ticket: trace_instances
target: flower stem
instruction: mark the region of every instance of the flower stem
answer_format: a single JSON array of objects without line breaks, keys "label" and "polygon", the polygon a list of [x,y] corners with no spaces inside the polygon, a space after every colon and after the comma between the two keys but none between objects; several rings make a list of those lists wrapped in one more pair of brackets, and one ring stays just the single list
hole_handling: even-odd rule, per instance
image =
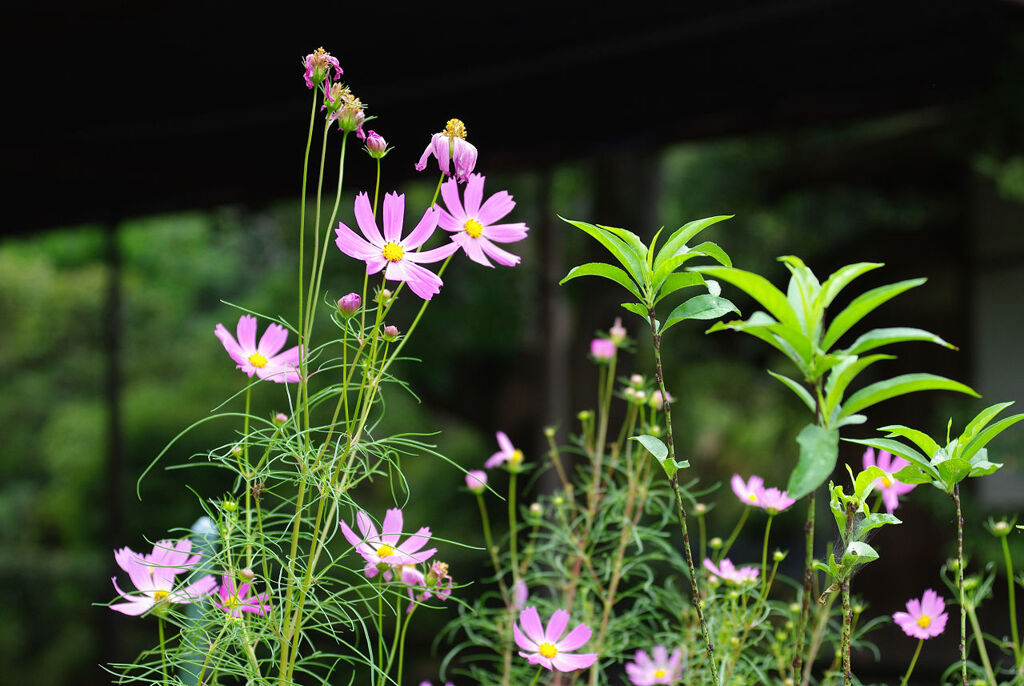
[{"label": "flower stem", "polygon": [[925,639],[919,639],[918,643],[908,668],[901,682],[900,686],[906,686],[915,666],[923,645]]},{"label": "flower stem", "polygon": [[158,616],[158,630],[161,659],[161,671],[162,683],[166,684],[168,681],[167,669],[166,650],[165,642],[164,619],[162,616]]},{"label": "flower stem", "polygon": [[[810,616],[810,604],[813,576],[813,547],[815,516],[815,494],[813,490],[808,497],[808,513],[804,529],[805,533],[805,565],[803,589],[801,596],[801,611],[796,634],[796,647],[794,655],[793,668],[794,681],[798,678],[803,668],[804,657],[803,652],[805,637]],[[809,657],[809,661],[813,661],[813,657]]]},{"label": "flower stem", "polygon": [[246,389],[245,402],[245,411],[243,423],[243,459],[245,470],[241,475],[245,489],[246,553],[247,567],[252,567],[252,538],[251,501],[252,487],[251,480],[253,476],[249,459],[249,426],[251,391],[252,384],[248,384]]},{"label": "flower stem", "polygon": [[[850,644],[853,619],[853,613],[850,598],[850,581],[852,574],[852,570],[847,572],[841,583],[842,602],[843,606],[841,643],[843,678],[844,686],[852,684],[851,658],[850,653],[851,649]],[[854,515],[854,506],[852,501],[848,501],[846,505],[846,524],[843,542],[848,545],[852,539]]]},{"label": "flower stem", "polygon": [[446,177],[442,171],[436,189],[430,204],[430,208],[435,205],[443,183]]},{"label": "flower stem", "polygon": [[537,683],[540,675],[543,669],[543,665],[542,666],[538,668],[538,670],[530,684],[530,686],[535,686]]},{"label": "flower stem", "polygon": [[[309,157],[313,132],[315,125],[315,116],[317,108],[318,92],[314,88],[313,93],[313,100],[308,130],[307,142],[305,150],[302,178],[302,187],[300,203],[300,216],[299,267],[298,279],[299,285],[299,300],[298,329],[301,335],[303,328],[304,304],[304,248],[306,201]],[[304,366],[300,359],[300,369]],[[300,347],[300,358],[302,353]]]},{"label": "flower stem", "polygon": [[769,514],[766,525],[762,549],[761,573],[762,583],[762,591],[763,595],[767,595],[768,590],[767,567],[767,554],[769,538],[772,522],[774,518],[774,514]]},{"label": "flower stem", "polygon": [[516,497],[516,492],[517,472],[510,472],[508,507],[509,527],[509,542],[510,562],[512,569],[512,574],[513,588],[517,587],[518,581],[517,536]]},{"label": "flower stem", "polygon": [[1019,672],[1022,665],[1022,648],[1020,644],[1016,612],[1015,595],[1015,581],[1013,567],[1013,563],[1008,544],[1008,536],[1004,535],[1000,537],[1006,570],[1008,590],[1008,607],[1011,631],[1016,666]]},{"label": "flower stem", "polygon": [[373,206],[373,214],[376,219],[377,212],[379,192],[381,172],[381,162],[380,158],[376,158],[376,175],[375,190]]},{"label": "flower stem", "polygon": [[720,563],[723,558],[725,558],[749,517],[750,507],[744,507],[741,516],[733,530],[723,546],[717,553],[715,563]]},{"label": "flower stem", "polygon": [[953,491],[953,497],[955,505],[957,521],[957,583],[960,607],[960,642],[959,646],[961,666],[962,686],[967,686],[966,637],[966,609],[964,585],[963,534],[963,520],[959,490],[959,484],[955,484]]},{"label": "flower stem", "polygon": [[990,686],[997,686],[997,684],[992,668],[976,613],[973,603],[969,603],[966,608],[975,639],[986,675]]},{"label": "flower stem", "polygon": [[406,640],[406,634],[412,615],[415,611],[416,606],[414,604],[407,613],[402,628],[399,646],[397,679],[396,683],[400,685],[402,682],[404,663],[404,651]]},{"label": "flower stem", "polygon": [[476,494],[480,511],[485,543],[494,568],[502,598],[507,608],[511,609],[512,605],[512,601],[504,580],[504,575],[501,569],[496,546],[494,546],[487,512],[482,493]]}]

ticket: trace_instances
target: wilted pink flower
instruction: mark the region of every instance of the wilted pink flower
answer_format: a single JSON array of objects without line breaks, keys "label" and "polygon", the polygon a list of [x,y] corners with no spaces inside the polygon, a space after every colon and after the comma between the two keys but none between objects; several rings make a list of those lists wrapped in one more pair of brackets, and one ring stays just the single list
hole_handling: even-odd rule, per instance
[{"label": "wilted pink flower", "polygon": [[600,363],[608,362],[615,357],[616,351],[616,345],[612,340],[604,338],[594,338],[590,344],[590,352],[592,357]]},{"label": "wilted pink flower", "polygon": [[746,484],[738,474],[734,474],[731,480],[731,487],[737,497],[746,505],[757,507],[761,507],[761,496],[764,489],[764,483],[762,478],[758,476],[751,476]]},{"label": "wilted pink flower", "polygon": [[385,139],[373,130],[370,130],[366,136],[365,147],[368,154],[375,159],[381,159],[386,155],[389,150]]},{"label": "wilted pink flower", "polygon": [[710,558],[706,558],[703,563],[705,568],[714,576],[724,581],[736,584],[741,584],[753,581],[757,579],[759,575],[759,569],[751,566],[737,569],[728,558],[722,559],[717,567]]},{"label": "wilted pink flower", "polygon": [[[443,562],[434,560],[426,574],[413,567],[404,567],[402,573],[402,579],[404,583],[412,587],[420,587],[420,592],[418,596],[414,593],[414,588],[409,588],[409,596],[411,600],[417,600],[423,602],[435,597],[440,601],[446,600],[451,594],[453,582],[451,577],[448,573],[449,565]],[[413,607],[411,604],[407,611],[412,611]]]},{"label": "wilted pink flower", "polygon": [[508,191],[500,191],[483,202],[483,189],[485,177],[479,174],[471,174],[465,188],[464,203],[460,201],[457,182],[451,178],[441,186],[441,193],[448,210],[440,209],[439,225],[443,230],[455,232],[451,239],[460,246],[471,260],[485,266],[492,267],[488,257],[505,266],[516,266],[521,258],[498,247],[493,243],[509,243],[524,239],[529,229],[523,222],[495,224],[507,215],[516,205]]},{"label": "wilted pink flower", "polygon": [[515,448],[508,437],[504,432],[498,431],[496,434],[497,440],[500,450],[492,455],[485,463],[485,468],[490,469],[498,466],[508,461],[510,470],[517,470],[523,460],[523,455],[522,451]]},{"label": "wilted pink flower", "polygon": [[626,663],[625,668],[628,677],[634,686],[652,686],[658,684],[675,684],[681,677],[681,666],[682,652],[678,646],[669,657],[666,647],[659,644],[652,648],[653,658],[643,650],[637,650],[634,657],[634,662]]},{"label": "wilted pink flower", "polygon": [[137,553],[126,547],[114,552],[115,560],[120,568],[127,572],[138,593],[125,593],[118,585],[115,577],[111,578],[115,591],[127,602],[110,605],[110,609],[129,615],[140,615],[161,603],[188,604],[212,592],[216,586],[215,577],[208,575],[177,591],[173,590],[175,577],[193,567],[199,560],[199,555],[191,555],[191,540],[186,538],[176,543],[168,540],[161,540],[155,544],[152,553],[145,555]]},{"label": "wilted pink flower", "polygon": [[364,574],[369,578],[374,578],[378,572],[383,572],[383,578],[389,582],[392,578],[392,568],[404,565],[413,565],[425,562],[436,552],[436,547],[421,552],[422,547],[428,542],[431,535],[430,527],[422,527],[399,545],[399,539],[403,531],[403,515],[401,509],[395,508],[387,510],[380,535],[369,516],[361,511],[356,514],[357,525],[362,535],[361,539],[344,521],[339,524],[345,537],[365,559]]},{"label": "wilted pink flower", "polygon": [[794,504],[795,500],[789,497],[787,491],[781,491],[777,488],[772,487],[761,491],[758,505],[772,515],[774,515],[784,511]]},{"label": "wilted pink flower", "polygon": [[542,624],[536,608],[531,606],[520,612],[519,620],[514,626],[514,640],[521,649],[519,655],[528,659],[530,664],[539,664],[549,670],[567,672],[588,668],[597,660],[598,654],[574,654],[570,652],[580,648],[590,639],[592,632],[588,626],[581,623],[562,638],[568,624],[569,612],[561,608],[554,612],[545,628]]},{"label": "wilted pink flower", "polygon": [[339,309],[343,315],[350,317],[360,310],[362,304],[361,297],[358,293],[350,292],[338,300],[337,304]]},{"label": "wilted pink flower", "polygon": [[239,368],[251,378],[255,373],[260,379],[291,383],[299,381],[299,346],[294,347],[279,353],[287,339],[287,329],[277,324],[270,324],[257,345],[256,341],[257,321],[254,316],[242,315],[237,325],[237,341],[222,324],[218,323],[215,329],[215,333]]},{"label": "wilted pink flower", "polygon": [[[448,121],[444,131],[434,134],[419,161],[415,165],[417,172],[425,169],[429,157],[434,156],[443,174],[455,177],[458,182],[464,182],[475,167],[478,153],[476,147],[466,141],[467,129],[461,120],[452,118]],[[454,168],[454,174],[450,173],[450,161]]]},{"label": "wilted pink flower", "polygon": [[945,611],[945,602],[933,589],[927,589],[920,600],[912,599],[906,604],[907,612],[897,612],[893,614],[893,621],[899,625],[908,636],[921,639],[925,639],[937,636],[943,632],[949,615]]},{"label": "wilted pink flower", "polygon": [[428,301],[438,292],[442,284],[440,277],[420,265],[444,260],[459,248],[453,243],[430,250],[416,252],[433,234],[437,224],[438,210],[432,207],[427,209],[420,221],[405,239],[401,237],[404,214],[404,195],[390,193],[385,196],[383,210],[384,235],[379,232],[367,194],[363,192],[356,197],[354,208],[355,218],[365,239],[358,236],[343,223],[339,222],[336,232],[336,245],[343,253],[367,263],[367,274],[376,274],[386,267],[385,279],[406,282],[416,295]]},{"label": "wilted pink flower", "polygon": [[334,71],[334,80],[340,79],[343,72],[337,59],[333,57],[321,47],[304,58],[304,78],[307,88],[311,89],[318,85],[326,78],[330,79],[330,71]]},{"label": "wilted pink flower", "polygon": [[468,488],[473,492],[478,494],[482,493],[486,490],[487,478],[486,472],[479,470],[471,470],[465,474],[465,481]]},{"label": "wilted pink flower", "polygon": [[863,456],[863,468],[866,469],[871,466],[876,466],[887,474],[875,481],[876,488],[882,492],[882,499],[888,513],[892,513],[898,505],[899,496],[906,494],[913,490],[917,486],[902,483],[896,480],[894,474],[910,464],[906,459],[899,457],[893,457],[888,451],[879,451],[876,462],[874,448],[868,447]]},{"label": "wilted pink flower", "polygon": [[225,611],[232,617],[238,619],[242,617],[241,612],[247,612],[260,615],[266,615],[270,608],[268,601],[268,594],[258,594],[248,595],[252,584],[244,583],[236,588],[234,578],[224,576],[219,591],[219,600],[214,597],[214,604],[220,609]]}]

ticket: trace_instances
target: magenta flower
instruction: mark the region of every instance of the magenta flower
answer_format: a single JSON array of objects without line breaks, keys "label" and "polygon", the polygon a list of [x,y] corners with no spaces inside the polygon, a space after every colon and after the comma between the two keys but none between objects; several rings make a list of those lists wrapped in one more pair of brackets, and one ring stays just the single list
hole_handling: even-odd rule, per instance
[{"label": "magenta flower", "polygon": [[485,468],[490,469],[498,466],[508,461],[510,470],[517,470],[523,460],[523,455],[522,451],[515,448],[506,434],[499,430],[496,434],[497,440],[500,450],[492,455],[485,463]]},{"label": "magenta flower", "polygon": [[369,578],[374,578],[378,572],[383,572],[384,581],[391,581],[393,568],[426,562],[436,552],[436,548],[420,550],[430,540],[431,532],[429,527],[421,527],[416,533],[409,535],[403,543],[399,544],[400,537],[403,532],[403,515],[401,509],[395,508],[387,510],[380,535],[369,516],[361,511],[356,514],[356,521],[362,537],[356,535],[346,522],[340,522],[340,526],[345,537],[356,549],[365,560],[364,574]]},{"label": "magenta flower", "polygon": [[440,277],[420,265],[444,260],[459,248],[453,243],[430,250],[416,252],[433,235],[438,219],[438,210],[432,207],[427,209],[420,221],[405,239],[401,237],[404,212],[404,195],[390,193],[385,196],[383,210],[383,237],[378,229],[368,197],[365,192],[359,194],[355,200],[354,211],[358,226],[365,239],[358,236],[343,223],[338,222],[336,245],[346,255],[366,262],[368,274],[375,274],[386,268],[384,275],[387,280],[407,282],[414,293],[425,300],[429,300],[438,293],[442,284]]},{"label": "magenta flower", "polygon": [[[452,118],[448,121],[444,131],[434,134],[419,160],[415,165],[416,171],[424,171],[428,160],[432,155],[437,161],[442,174],[455,177],[458,182],[464,182],[473,170],[477,160],[478,153],[476,147],[466,141],[467,133],[466,128],[461,120]],[[451,165],[454,165],[454,174],[450,173]]]},{"label": "magenta flower", "polygon": [[763,489],[760,494],[760,498],[759,506],[770,514],[774,515],[784,511],[794,504],[795,500],[789,497],[787,492],[774,488]]},{"label": "magenta flower", "polygon": [[909,636],[921,639],[925,639],[937,636],[943,632],[949,615],[945,611],[945,602],[933,589],[927,589],[920,600],[915,598],[907,602],[907,612],[897,612],[893,614],[893,619],[903,630]]},{"label": "magenta flower", "polygon": [[626,663],[625,668],[627,675],[634,686],[652,686],[658,684],[675,684],[681,677],[681,666],[682,652],[678,646],[669,657],[666,647],[659,644],[652,648],[653,658],[643,650],[637,650],[634,657],[634,662]]},{"label": "magenta flower", "polygon": [[465,474],[465,482],[470,491],[478,494],[482,493],[486,490],[487,478],[486,472],[479,470],[471,470]]},{"label": "magenta flower", "polygon": [[875,481],[876,488],[882,493],[882,499],[888,513],[892,513],[898,505],[899,497],[913,490],[917,486],[902,483],[896,480],[894,474],[910,464],[906,459],[899,457],[893,457],[888,451],[879,451],[876,462],[874,448],[868,447],[863,456],[863,468],[866,469],[871,466],[876,466],[887,474]]},{"label": "magenta flower", "polygon": [[362,306],[362,302],[361,297],[358,293],[350,292],[337,301],[337,305],[342,315],[347,318],[352,316],[358,312]]},{"label": "magenta flower", "polygon": [[279,352],[287,340],[287,329],[277,324],[270,324],[257,345],[256,341],[257,321],[254,316],[242,315],[237,325],[237,341],[222,324],[218,323],[215,329],[215,334],[220,340],[233,360],[237,363],[237,367],[251,377],[255,374],[261,379],[284,383],[298,382],[300,378],[298,370],[299,360],[299,347],[295,346],[283,352]]},{"label": "magenta flower", "polygon": [[734,474],[731,480],[731,485],[732,489],[738,498],[746,505],[757,507],[761,507],[761,499],[764,488],[764,482],[762,478],[758,476],[751,476],[748,482],[745,483],[738,474]]},{"label": "magenta flower", "polygon": [[734,565],[728,558],[722,559],[718,567],[713,563],[710,558],[706,558],[703,563],[705,568],[713,575],[721,580],[738,585],[754,581],[759,577],[759,568],[750,566],[737,569]]},{"label": "magenta flower", "polygon": [[242,617],[241,612],[247,612],[260,615],[266,615],[270,609],[268,594],[248,595],[252,584],[244,583],[236,588],[234,578],[224,576],[219,591],[219,600],[215,597],[213,603],[220,609],[225,611],[232,617],[238,619]]},{"label": "magenta flower", "polygon": [[470,259],[485,266],[493,267],[488,257],[505,266],[516,266],[521,258],[498,247],[494,243],[509,243],[524,239],[529,229],[523,222],[496,224],[516,206],[508,191],[500,191],[483,202],[483,189],[485,177],[479,174],[473,174],[466,185],[463,204],[460,200],[457,181],[451,178],[442,185],[441,193],[448,210],[440,209],[439,226],[444,230],[454,232],[452,240],[462,248]]},{"label": "magenta flower", "polygon": [[598,363],[604,363],[608,362],[615,357],[617,347],[612,340],[604,338],[594,338],[590,344],[590,354]]},{"label": "magenta flower", "polygon": [[321,47],[306,56],[303,61],[305,69],[304,78],[307,88],[311,89],[318,85],[326,78],[330,79],[330,72],[334,70],[334,80],[340,79],[343,72],[337,59],[333,57]]},{"label": "magenta flower", "polygon": [[386,140],[373,130],[370,130],[366,136],[365,144],[365,148],[370,157],[376,159],[382,159],[389,151]]},{"label": "magenta flower", "polygon": [[539,664],[549,670],[568,672],[590,667],[598,657],[597,653],[585,654],[572,654],[572,651],[579,649],[590,639],[592,632],[588,626],[581,623],[562,638],[568,624],[569,612],[563,609],[556,610],[551,617],[546,628],[542,624],[536,607],[526,607],[520,614],[519,621],[513,626],[515,643],[522,649],[519,653],[521,657],[526,657],[532,665]]},{"label": "magenta flower", "polygon": [[217,584],[213,576],[208,575],[179,590],[173,590],[175,577],[193,567],[199,560],[199,555],[190,555],[192,542],[187,538],[175,543],[168,540],[157,541],[151,554],[141,555],[126,547],[114,552],[115,561],[122,570],[127,572],[138,593],[125,593],[118,585],[115,577],[110,578],[119,596],[127,602],[110,605],[110,609],[129,615],[138,616],[162,603],[188,604],[212,592]]}]

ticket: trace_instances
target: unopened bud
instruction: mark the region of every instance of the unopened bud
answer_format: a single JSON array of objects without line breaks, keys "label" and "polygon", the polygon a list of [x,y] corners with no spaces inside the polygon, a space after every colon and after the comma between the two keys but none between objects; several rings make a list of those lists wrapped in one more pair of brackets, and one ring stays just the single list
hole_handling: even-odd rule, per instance
[{"label": "unopened bud", "polygon": [[224,511],[229,513],[233,513],[237,511],[238,505],[234,500],[225,500],[222,504]]},{"label": "unopened bud", "polygon": [[553,497],[552,501],[555,506],[559,507],[564,504],[564,499],[562,495],[558,494]]},{"label": "unopened bud", "polygon": [[466,484],[470,491],[478,494],[482,493],[486,490],[487,476],[485,472],[481,470],[472,470],[466,473],[465,480]]},{"label": "unopened bud", "polygon": [[577,418],[582,422],[590,421],[593,417],[593,412],[589,410],[584,410],[577,413]]},{"label": "unopened bud", "polygon": [[250,582],[256,576],[252,569],[248,568],[243,568],[239,573],[241,577]]},{"label": "unopened bud", "polygon": [[616,351],[616,345],[612,340],[603,338],[596,338],[591,341],[590,348],[590,353],[593,359],[600,364],[604,364],[609,362],[615,357]]},{"label": "unopened bud", "polygon": [[288,420],[288,415],[279,412],[274,415],[273,419],[273,423],[277,426],[283,426]]},{"label": "unopened bud", "polygon": [[1012,526],[1009,521],[1004,520],[999,521],[991,524],[990,529],[992,534],[998,537],[1005,537],[1011,532]]},{"label": "unopened bud", "polygon": [[383,328],[383,332],[382,332],[384,340],[390,342],[396,340],[399,334],[399,331],[397,327],[393,325],[388,325]]},{"label": "unopened bud", "polygon": [[701,516],[705,515],[708,511],[708,506],[703,503],[697,503],[694,508],[694,512],[697,516]]},{"label": "unopened bud", "polygon": [[649,432],[653,435],[658,435],[661,433],[661,429],[660,425],[653,424],[648,427]]},{"label": "unopened bud", "polygon": [[548,426],[544,428],[544,433],[545,437],[550,438],[554,438],[556,431],[555,427]]},{"label": "unopened bud", "polygon": [[800,612],[802,608],[800,603],[794,602],[788,606],[789,611],[794,614]]},{"label": "unopened bud", "polygon": [[613,325],[609,330],[609,336],[611,341],[617,346],[622,344],[625,340],[627,335],[627,331],[622,325],[621,318],[617,317]]},{"label": "unopened bud", "polygon": [[723,540],[719,537],[713,537],[709,542],[710,547],[715,550],[721,549],[723,545]]},{"label": "unopened bud", "polygon": [[342,315],[347,318],[352,316],[360,310],[362,304],[361,297],[358,293],[351,292],[337,300],[337,305]]},{"label": "unopened bud", "polygon": [[367,135],[365,143],[365,147],[368,154],[375,159],[381,159],[387,154],[388,150],[387,143],[385,139],[374,131],[370,130]]},{"label": "unopened bud", "polygon": [[644,377],[639,374],[634,374],[630,376],[629,381],[632,386],[639,387],[643,385],[644,381]]},{"label": "unopened bud", "polygon": [[243,450],[241,445],[234,445],[230,451],[232,456],[239,457],[243,454]]},{"label": "unopened bud", "polygon": [[775,550],[773,554],[773,562],[781,562],[785,559],[787,555],[786,551],[779,550]]},{"label": "unopened bud", "polygon": [[534,517],[541,517],[543,514],[543,509],[540,503],[535,502],[530,505],[529,510],[530,515]]}]

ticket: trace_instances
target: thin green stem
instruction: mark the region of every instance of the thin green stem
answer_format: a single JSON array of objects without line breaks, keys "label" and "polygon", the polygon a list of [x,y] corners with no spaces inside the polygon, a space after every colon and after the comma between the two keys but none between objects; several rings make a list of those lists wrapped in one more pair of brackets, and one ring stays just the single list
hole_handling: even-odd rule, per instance
[{"label": "thin green stem", "polygon": [[509,540],[510,560],[513,576],[513,588],[517,587],[518,581],[517,535],[516,487],[517,477],[517,472],[510,472],[508,507],[509,527]]},{"label": "thin green stem", "polygon": [[[804,656],[803,651],[806,633],[811,613],[811,598],[813,575],[813,551],[815,516],[815,494],[813,490],[808,496],[808,512],[804,529],[805,537],[805,560],[804,581],[801,596],[801,611],[796,632],[796,645],[793,663],[793,675],[794,680],[800,675],[803,669]],[[809,658],[811,662],[814,658]]]},{"label": "thin green stem", "polygon": [[165,640],[164,619],[162,616],[158,616],[158,630],[161,660],[161,671],[162,683],[166,684],[168,682],[167,665]]},{"label": "thin green stem", "polygon": [[376,219],[377,212],[381,172],[381,158],[376,158],[376,174],[375,189],[373,207],[373,214]]},{"label": "thin green stem", "polygon": [[[313,98],[303,165],[301,198],[300,203],[300,228],[298,280],[299,284],[299,302],[298,329],[300,336],[303,329],[305,276],[304,271],[304,248],[305,226],[306,203],[309,157],[313,132],[315,125],[315,117],[317,109],[318,91],[314,87],[313,92]],[[300,369],[304,369],[302,349],[300,347]]]},{"label": "thin green stem", "polygon": [[539,667],[537,672],[531,682],[530,686],[535,686],[537,683],[540,675],[543,669],[543,665]]},{"label": "thin green stem", "polygon": [[430,205],[432,207],[435,205],[443,183],[446,177],[442,171],[432,199]]},{"label": "thin green stem", "polygon": [[1008,608],[1015,661],[1017,669],[1020,670],[1022,663],[1022,648],[1020,644],[1016,612],[1015,595],[1015,582],[1012,557],[1010,553],[1007,534],[1000,537],[1006,571],[1007,576],[1008,594]]},{"label": "thin green stem", "polygon": [[966,609],[964,583],[963,536],[963,519],[959,494],[959,484],[955,484],[953,491],[953,497],[955,505],[957,522],[957,583],[960,607],[960,642],[959,646],[961,665],[962,686],[967,686],[966,636]]},{"label": "thin green stem", "polygon": [[766,596],[768,588],[768,580],[766,575],[767,571],[767,553],[770,533],[772,522],[774,518],[774,514],[769,514],[765,529],[762,551],[761,569],[762,589],[762,594]]},{"label": "thin green stem", "polygon": [[511,600],[504,579],[504,575],[501,569],[496,547],[493,542],[489,520],[484,499],[482,493],[476,494],[481,516],[482,525],[486,546],[494,568],[502,598],[507,608],[511,608]]},{"label": "thin green stem", "polygon": [[251,542],[252,538],[252,524],[251,520],[252,510],[251,506],[252,484],[252,472],[249,459],[249,426],[251,391],[252,384],[248,384],[246,389],[245,400],[245,411],[243,423],[243,459],[245,470],[241,476],[245,489],[246,553],[247,566],[251,568],[253,555]]},{"label": "thin green stem", "polygon": [[[848,572],[841,582],[841,588],[843,608],[841,644],[842,657],[843,679],[844,686],[852,685],[852,676],[850,647],[853,619],[853,613],[850,598],[850,579],[853,572]],[[843,541],[847,543],[852,540],[854,515],[854,506],[852,501],[847,501],[846,506],[846,524]]]},{"label": "thin green stem", "polygon": [[990,686],[997,686],[997,682],[994,675],[983,636],[973,603],[968,603],[966,609],[978,650],[987,679]]},{"label": "thin green stem", "polygon": [[399,646],[397,679],[396,684],[402,685],[404,665],[404,650],[406,642],[406,636],[408,627],[412,616],[416,608],[414,604],[406,615],[405,621],[403,622]]},{"label": "thin green stem", "polygon": [[230,620],[225,619],[217,636],[210,646],[210,648],[204,659],[196,682],[197,686],[203,686],[204,682],[203,680],[210,658],[214,653],[220,640],[222,637],[227,627]]},{"label": "thin green stem", "polygon": [[899,686],[906,686],[915,666],[923,645],[925,639],[919,639],[919,640],[914,653],[907,670]]},{"label": "thin green stem", "polygon": [[716,564],[721,562],[726,556],[743,528],[749,516],[751,507],[744,507],[739,520],[728,538],[721,549],[717,553],[715,560]]},{"label": "thin green stem", "polygon": [[384,662],[384,640],[383,636],[384,630],[383,593],[382,588],[378,588],[378,621],[377,632],[378,636],[377,647],[378,677],[378,684],[383,684],[385,679],[386,673]]}]

